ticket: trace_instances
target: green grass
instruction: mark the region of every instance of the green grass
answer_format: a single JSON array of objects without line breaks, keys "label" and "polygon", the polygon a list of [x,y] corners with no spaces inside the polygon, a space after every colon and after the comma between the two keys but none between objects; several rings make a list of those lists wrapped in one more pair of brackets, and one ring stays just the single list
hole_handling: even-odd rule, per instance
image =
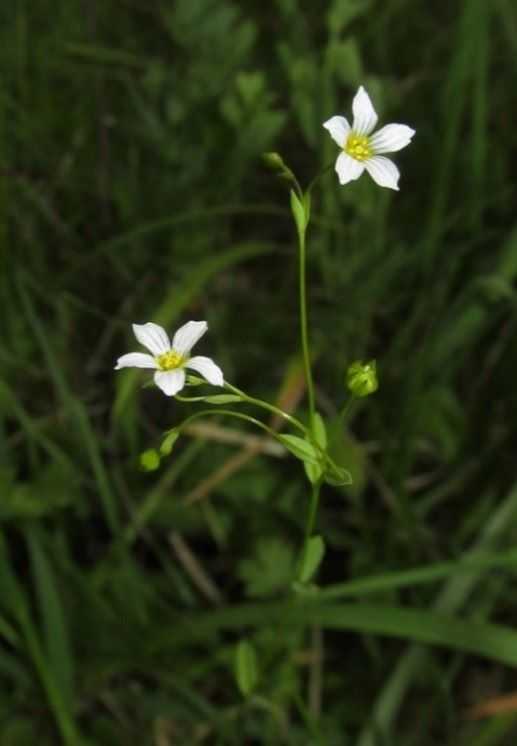
[{"label": "green grass", "polygon": [[[515,136],[512,105],[517,44],[517,14],[510,0],[417,4],[404,0],[329,0],[321,5],[284,0],[269,4],[182,0],[172,3],[55,1],[51,14],[45,2],[18,0],[0,11],[0,57],[4,73],[0,96],[0,518],[0,744],[82,746],[202,744],[315,744],[327,746],[510,746],[517,737],[514,714],[472,721],[469,707],[515,690],[517,659],[515,421],[517,229],[515,218]],[[330,169],[315,190],[308,241],[310,316],[318,407],[338,441],[339,457],[355,476],[353,488],[324,488],[316,526],[327,546],[316,588],[297,594],[290,589],[303,538],[308,489],[300,462],[264,453],[236,462],[245,426],[216,417],[211,440],[193,432],[182,437],[158,472],[142,473],[138,456],[193,409],[165,398],[138,373],[112,371],[116,356],[135,348],[130,324],[153,320],[172,330],[188,319],[207,318],[210,328],[201,353],[215,356],[230,383],[271,401],[300,388],[295,241],[286,187],[261,165],[260,155],[278,150],[305,185],[337,152],[320,124],[335,113],[348,114],[358,84],[368,87],[384,121],[405,121],[418,131],[412,145],[396,157],[402,173],[400,194],[379,189],[365,177],[342,189]],[[343,434],[338,423],[348,362],[376,357],[381,389],[352,409],[349,430]],[[236,650],[244,639],[257,652],[257,687],[247,698],[241,694],[234,674]],[[295,414],[307,416],[303,397]]]}]

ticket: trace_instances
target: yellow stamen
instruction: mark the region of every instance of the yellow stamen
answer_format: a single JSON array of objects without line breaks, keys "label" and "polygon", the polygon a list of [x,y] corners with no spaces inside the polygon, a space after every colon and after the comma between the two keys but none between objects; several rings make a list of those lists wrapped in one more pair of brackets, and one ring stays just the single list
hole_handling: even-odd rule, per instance
[{"label": "yellow stamen", "polygon": [[160,370],[167,371],[175,369],[181,367],[184,363],[187,358],[174,350],[170,350],[166,352],[161,354],[155,358]]},{"label": "yellow stamen", "polygon": [[364,161],[372,156],[372,149],[368,137],[364,135],[358,135],[351,132],[348,137],[343,150],[350,156],[359,161]]}]

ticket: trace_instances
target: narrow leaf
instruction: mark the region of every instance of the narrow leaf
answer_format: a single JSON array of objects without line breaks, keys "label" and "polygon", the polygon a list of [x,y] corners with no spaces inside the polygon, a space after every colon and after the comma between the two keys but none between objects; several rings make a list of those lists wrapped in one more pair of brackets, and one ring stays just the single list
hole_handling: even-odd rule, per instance
[{"label": "narrow leaf", "polygon": [[322,478],[323,470],[320,464],[307,461],[304,461],[304,467],[306,475],[308,479],[311,484],[315,484]]},{"label": "narrow leaf", "polygon": [[315,412],[313,417],[312,430],[313,430],[312,434],[317,444],[324,450],[326,449],[327,445],[327,436],[325,424],[323,419],[319,413]]},{"label": "narrow leaf", "polygon": [[280,434],[276,438],[294,455],[302,461],[312,463],[318,464],[318,454],[313,446],[307,441],[297,436]]},{"label": "narrow leaf", "polygon": [[42,618],[44,646],[47,660],[51,668],[55,680],[61,690],[61,694],[70,713],[72,709],[74,670],[74,660],[65,619],[65,614],[58,590],[54,571],[44,551],[36,531],[31,529],[26,529],[26,539],[29,551],[40,613]]},{"label": "narrow leaf", "polygon": [[353,479],[351,473],[347,470],[334,464],[332,471],[327,472],[325,476],[325,481],[329,484],[333,486],[344,486],[353,484]]},{"label": "narrow leaf", "polygon": [[314,576],[320,565],[325,553],[325,545],[321,536],[316,535],[309,538],[303,554],[302,563],[300,573],[300,581],[303,583],[308,583],[312,578]]},{"label": "narrow leaf", "polygon": [[256,687],[258,680],[258,670],[256,654],[254,649],[248,641],[244,640],[237,645],[235,660],[235,676],[238,687],[241,693],[246,697],[250,695]]},{"label": "narrow leaf", "polygon": [[244,626],[259,627],[275,625],[304,627],[316,624],[326,628],[381,635],[428,644],[475,654],[513,667],[517,666],[517,631],[509,626],[478,621],[432,610],[383,605],[372,605],[360,603],[344,604],[319,603],[317,593],[312,601],[271,604],[264,603],[235,606],[204,614],[190,615],[174,628],[164,630],[153,639],[153,650],[170,649],[170,645],[179,644],[186,639],[191,641],[193,637],[211,635],[218,629],[240,628]]},{"label": "narrow leaf", "polygon": [[290,192],[290,203],[292,212],[300,238],[304,235],[307,222],[306,217],[305,208],[293,189]]}]

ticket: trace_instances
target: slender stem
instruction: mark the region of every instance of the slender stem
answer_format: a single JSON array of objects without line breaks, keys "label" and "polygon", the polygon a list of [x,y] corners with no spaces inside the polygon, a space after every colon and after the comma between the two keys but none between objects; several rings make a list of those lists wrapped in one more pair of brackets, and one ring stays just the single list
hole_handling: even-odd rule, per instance
[{"label": "slender stem", "polygon": [[268,433],[273,439],[278,440],[278,435],[270,428],[262,422],[251,416],[231,410],[211,408],[203,410],[192,415],[187,418],[176,428],[179,432],[183,431],[185,427],[195,420],[206,416],[215,415],[229,416],[249,422],[259,428]]},{"label": "slender stem", "polygon": [[298,232],[299,246],[299,293],[300,315],[300,326],[301,342],[306,383],[309,403],[310,423],[311,430],[313,429],[314,423],[315,408],[314,387],[311,367],[308,336],[308,328],[306,286],[306,230]]},{"label": "slender stem", "polygon": [[300,184],[298,180],[294,174],[292,174],[292,182],[295,187],[297,193],[301,200],[303,200],[304,196],[304,194]]},{"label": "slender stem", "polygon": [[356,398],[353,394],[351,396],[345,404],[339,414],[339,421],[342,427],[345,424],[346,418],[350,411],[352,405]]},{"label": "slender stem", "polygon": [[307,543],[313,532],[318,509],[321,483],[319,480],[313,484],[306,525],[305,534],[304,551],[305,551]]},{"label": "slender stem", "polygon": [[281,417],[291,424],[294,427],[300,430],[307,435],[308,433],[307,428],[296,418],[277,407],[264,401],[248,395],[241,390],[225,381],[225,388],[239,396],[245,401],[249,403],[257,406]]},{"label": "slender stem", "polygon": [[336,467],[335,463],[328,454],[327,450],[321,447],[315,438],[312,430],[306,427],[296,418],[277,407],[267,402],[248,395],[244,392],[231,384],[225,381],[225,388],[240,396],[244,401],[269,411],[282,417],[294,427],[301,431],[319,454],[330,467]]},{"label": "slender stem", "polygon": [[[335,465],[333,461],[315,439],[313,433],[296,418],[290,415],[279,408],[264,401],[248,395],[244,392],[226,381],[224,387],[230,391],[241,397],[243,401],[252,404],[282,417],[294,427],[301,431],[314,448],[331,467]],[[259,427],[265,430],[275,439],[279,440],[278,435],[275,431],[256,419],[250,416],[230,410],[222,409],[211,409],[198,412],[183,421],[177,428],[181,430],[193,420],[208,414],[218,414],[235,417],[241,419],[246,420]],[[176,395],[177,400],[188,402],[206,400],[204,396],[196,397],[184,397]]]},{"label": "slender stem", "polygon": [[298,565],[298,576],[301,580],[306,555],[308,548],[308,544],[314,529],[315,521],[318,509],[321,483],[319,479],[317,482],[313,483],[311,496],[305,529],[304,541]]},{"label": "slender stem", "polygon": [[318,180],[334,166],[334,162],[328,164],[319,171],[309,184],[308,189],[307,187],[307,192],[311,192],[313,187],[314,187]]}]

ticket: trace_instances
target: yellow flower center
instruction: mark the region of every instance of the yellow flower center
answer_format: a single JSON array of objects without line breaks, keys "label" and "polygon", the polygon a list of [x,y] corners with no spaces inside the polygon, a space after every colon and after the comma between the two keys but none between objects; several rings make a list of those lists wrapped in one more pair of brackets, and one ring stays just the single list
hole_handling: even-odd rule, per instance
[{"label": "yellow flower center", "polygon": [[343,150],[350,156],[359,161],[364,161],[372,156],[372,150],[369,139],[366,135],[358,135],[351,132],[348,137]]},{"label": "yellow flower center", "polygon": [[175,369],[181,367],[184,363],[187,358],[174,350],[170,350],[166,352],[161,354],[155,358],[160,370],[167,371]]}]

